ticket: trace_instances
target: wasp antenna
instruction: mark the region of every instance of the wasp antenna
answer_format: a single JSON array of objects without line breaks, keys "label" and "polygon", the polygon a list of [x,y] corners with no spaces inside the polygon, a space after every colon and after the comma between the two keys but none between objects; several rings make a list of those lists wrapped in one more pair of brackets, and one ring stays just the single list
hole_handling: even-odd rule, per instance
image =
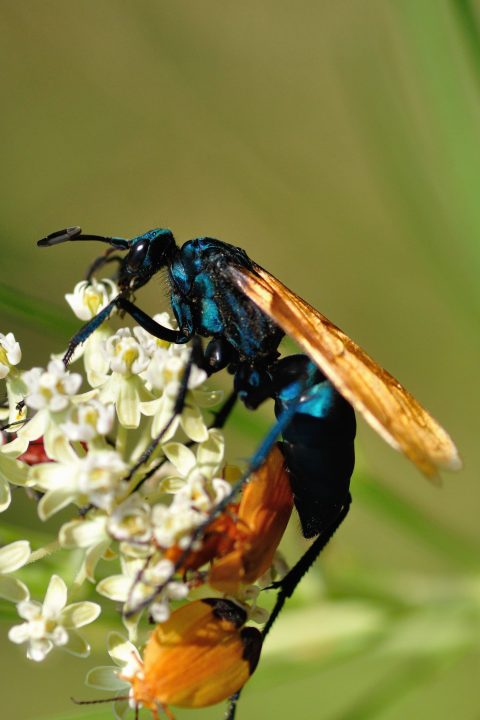
[{"label": "wasp antenna", "polygon": [[129,241],[122,238],[116,238],[90,234],[82,234],[80,226],[74,226],[51,233],[37,242],[38,247],[49,247],[58,244],[70,241],[75,241],[92,240],[106,243],[117,249],[124,250],[129,248]]},{"label": "wasp antenna", "polygon": [[81,234],[81,228],[77,226],[73,226],[60,230],[56,231],[48,235],[37,242],[37,246],[50,246],[65,242],[74,239]]},{"label": "wasp antenna", "polygon": [[73,703],[77,705],[99,704],[112,702],[124,700],[129,700],[128,694],[123,696],[116,696],[109,698],[98,699],[90,700],[79,700],[73,697],[70,698]]}]

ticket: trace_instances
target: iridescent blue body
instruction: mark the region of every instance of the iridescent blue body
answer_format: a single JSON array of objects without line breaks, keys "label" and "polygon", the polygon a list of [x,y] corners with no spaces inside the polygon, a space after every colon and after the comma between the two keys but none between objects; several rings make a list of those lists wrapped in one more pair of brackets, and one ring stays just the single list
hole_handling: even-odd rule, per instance
[{"label": "iridescent blue body", "polygon": [[[304,354],[279,359],[278,347],[284,333],[232,280],[227,270],[233,266],[255,272],[255,266],[242,249],[209,237],[195,238],[178,247],[170,230],[155,229],[129,240],[81,234],[80,228],[71,228],[50,235],[38,244],[47,246],[70,240],[100,240],[129,253],[123,258],[110,255],[104,262],[119,261],[118,281],[121,293],[72,339],[65,360],[67,364],[77,345],[85,340],[109,315],[116,306],[129,313],[139,324],[156,336],[175,343],[184,343],[199,336],[211,338],[200,358],[194,359],[211,374],[227,366],[234,377],[234,388],[246,406],[253,409],[269,397],[274,399],[277,424],[252,460],[251,466],[260,465],[280,432],[283,439],[281,446],[290,472],[292,487],[304,535],[310,538],[328,529],[349,502],[349,484],[354,464],[355,415],[352,408]],[[170,288],[170,303],[180,329],[172,330],[159,325],[129,300],[129,296],[163,268],[167,269]]]},{"label": "iridescent blue body", "polygon": [[204,337],[224,338],[243,361],[247,360],[254,364],[259,360],[263,362],[277,357],[277,348],[283,333],[272,321],[253,305],[243,293],[230,283],[224,269],[230,264],[251,267],[251,262],[245,252],[241,249],[212,238],[204,237],[186,242],[177,252],[168,268],[171,291],[171,305],[179,326],[185,334],[185,339],[190,339],[195,333]]},{"label": "iridescent blue body", "polygon": [[208,337],[221,338],[231,346],[230,366],[235,374],[235,382],[240,397],[247,406],[255,407],[268,396],[274,399],[277,419],[295,404],[296,410],[283,434],[282,448],[290,473],[292,488],[305,537],[317,536],[340,510],[349,492],[349,484],[354,465],[355,416],[352,408],[306,356],[300,355],[278,360],[277,350],[283,332],[237,288],[230,282],[225,269],[230,263],[252,269],[252,263],[243,250],[211,238],[199,238],[187,242],[178,250],[169,268],[171,291],[171,305],[179,326],[185,333],[185,340],[196,334]]}]

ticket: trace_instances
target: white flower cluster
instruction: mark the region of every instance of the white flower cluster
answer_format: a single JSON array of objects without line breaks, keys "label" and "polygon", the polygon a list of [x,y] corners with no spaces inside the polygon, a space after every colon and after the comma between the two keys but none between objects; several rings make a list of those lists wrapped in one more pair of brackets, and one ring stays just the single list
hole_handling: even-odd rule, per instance
[{"label": "white flower cluster", "polygon": [[[173,418],[174,406],[191,352],[188,345],[176,346],[157,339],[139,327],[114,329],[110,319],[94,332],[75,355],[74,361],[83,360],[84,372],[67,370],[60,359],[52,359],[45,369],[38,367],[22,372],[18,366],[21,359],[20,347],[12,334],[0,335],[0,377],[6,381],[9,404],[3,415],[9,423],[0,450],[0,512],[10,506],[12,485],[27,487],[38,500],[38,516],[44,521],[70,506],[71,518],[59,525],[57,537],[49,548],[31,551],[28,541],[20,540],[0,549],[0,596],[16,605],[23,623],[10,629],[9,637],[14,643],[26,643],[28,657],[39,662],[56,646],[82,656],[88,654],[89,646],[75,631],[99,617],[101,605],[83,600],[67,604],[67,584],[57,575],[51,576],[43,604],[30,599],[28,585],[11,575],[23,566],[23,577],[28,578],[28,564],[45,556],[52,547],[66,553],[81,550],[83,561],[68,592],[82,598],[94,584],[98,594],[124,606],[123,620],[131,641],[135,641],[141,612],[134,612],[150,600],[149,613],[157,623],[169,619],[171,603],[186,599],[195,584],[178,575],[172,579],[175,558],[187,547],[196,528],[207,519],[213,507],[230,493],[231,485],[226,479],[224,437],[204,412],[221,402],[222,393],[205,388],[206,373],[194,366],[190,374],[185,407],[181,415]],[[79,283],[67,300],[79,319],[89,320],[118,292],[112,281]],[[238,600],[251,609],[253,620],[264,621],[266,616],[255,605],[258,591],[246,589]],[[111,649],[116,661],[133,658],[134,648],[112,635]],[[168,425],[168,430],[146,462],[131,473],[153,439]],[[116,572],[107,574],[101,559],[116,563]],[[154,319],[172,328],[169,316],[165,312]],[[98,685],[99,671],[91,671],[90,682]]]}]

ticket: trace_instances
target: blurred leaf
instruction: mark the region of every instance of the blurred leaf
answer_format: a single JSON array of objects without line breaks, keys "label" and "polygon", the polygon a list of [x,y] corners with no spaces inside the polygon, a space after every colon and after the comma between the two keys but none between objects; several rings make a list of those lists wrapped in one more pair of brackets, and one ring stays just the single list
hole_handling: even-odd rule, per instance
[{"label": "blurred leaf", "polygon": [[24,323],[34,324],[37,330],[48,332],[55,336],[72,336],[80,325],[69,313],[62,311],[52,304],[45,301],[41,301],[16,289],[11,288],[3,283],[0,283],[0,311],[14,320]]},{"label": "blurred leaf", "polygon": [[480,566],[480,548],[476,543],[465,538],[458,532],[445,527],[434,518],[429,516],[386,486],[373,478],[361,475],[355,485],[355,497],[371,510],[397,524],[407,533],[441,554],[453,564],[461,567],[478,570]]}]

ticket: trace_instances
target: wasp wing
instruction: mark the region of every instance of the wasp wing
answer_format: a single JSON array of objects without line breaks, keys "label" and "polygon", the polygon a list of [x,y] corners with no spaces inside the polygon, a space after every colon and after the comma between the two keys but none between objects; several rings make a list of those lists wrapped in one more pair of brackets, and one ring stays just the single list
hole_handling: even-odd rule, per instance
[{"label": "wasp wing", "polygon": [[242,267],[228,267],[231,278],[254,303],[280,326],[285,333],[292,337],[350,403],[391,446],[405,454],[427,477],[435,479],[439,468],[460,469],[461,463],[456,447],[447,433],[403,386],[389,373],[381,367],[341,330],[315,309],[260,266],[253,264],[253,271]]}]

